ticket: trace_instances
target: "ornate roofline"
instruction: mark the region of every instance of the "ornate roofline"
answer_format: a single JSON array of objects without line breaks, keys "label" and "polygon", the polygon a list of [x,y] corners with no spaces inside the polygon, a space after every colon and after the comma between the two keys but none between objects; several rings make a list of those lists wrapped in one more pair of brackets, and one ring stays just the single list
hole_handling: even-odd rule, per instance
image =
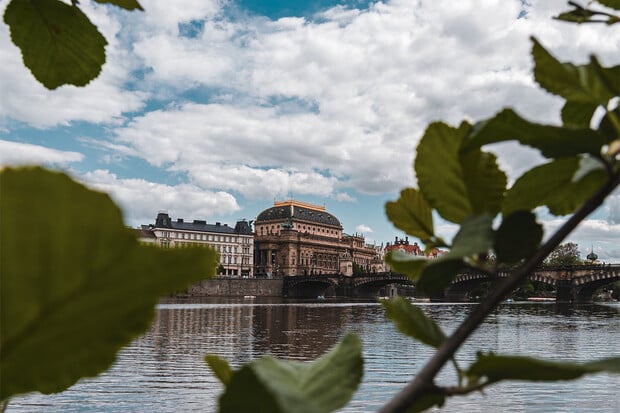
[{"label": "ornate roofline", "polygon": [[326,210],[325,206],[321,206],[313,204],[297,201],[298,200],[288,199],[290,200],[279,201],[275,201],[274,199],[274,207],[292,206],[296,206],[301,207],[308,209],[320,211],[324,212]]}]

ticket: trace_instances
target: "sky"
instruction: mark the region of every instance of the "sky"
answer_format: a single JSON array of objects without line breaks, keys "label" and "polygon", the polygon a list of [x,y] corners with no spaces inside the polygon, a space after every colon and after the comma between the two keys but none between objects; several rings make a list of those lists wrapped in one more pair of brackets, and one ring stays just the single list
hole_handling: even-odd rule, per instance
[{"label": "sky", "polygon": [[[84,88],[64,86],[50,92],[37,82],[23,65],[19,50],[11,42],[6,24],[0,26],[0,165],[41,165],[64,171],[86,185],[109,193],[122,209],[127,226],[153,223],[159,210],[168,212],[172,218],[196,219],[233,224],[239,219],[253,219],[276,200],[293,199],[321,205],[341,220],[344,232],[364,234],[368,243],[382,244],[406,236],[388,221],[384,212],[385,202],[397,199],[401,189],[417,185],[412,166],[416,146],[428,123],[441,120],[455,126],[465,119],[472,123],[492,116],[506,106],[532,121],[559,124],[562,100],[545,92],[532,80],[531,35],[560,60],[583,64],[593,52],[605,66],[620,64],[620,29],[601,25],[572,25],[551,19],[569,8],[564,0],[477,0],[310,1],[142,0],[143,12],[130,12],[85,0],[79,4],[107,39],[107,60],[99,77]],[[566,240],[579,243],[582,259],[593,249],[601,261],[620,263],[620,190],[616,192]],[[544,160],[537,151],[507,142],[485,148],[497,154],[501,165],[512,183],[521,173]],[[548,235],[565,221],[540,207],[536,212]],[[457,226],[436,218],[436,233],[450,240]]]}]

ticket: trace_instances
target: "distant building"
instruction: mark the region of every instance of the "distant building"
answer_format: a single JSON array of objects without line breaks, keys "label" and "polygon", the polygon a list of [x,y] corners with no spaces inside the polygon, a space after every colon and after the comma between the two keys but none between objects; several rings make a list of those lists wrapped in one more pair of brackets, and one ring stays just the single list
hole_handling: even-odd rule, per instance
[{"label": "distant building", "polygon": [[[415,241],[412,245],[409,241],[408,236],[404,239],[396,237],[393,244],[388,243],[385,247],[385,254],[395,251],[400,251],[414,256],[418,256],[422,258],[427,258],[432,259],[437,258],[446,252],[438,248],[434,248],[427,254]],[[389,271],[389,267],[386,263],[386,267]]]},{"label": "distant building", "polygon": [[177,248],[189,246],[211,246],[220,254],[220,264],[218,272],[220,275],[252,277],[254,264],[254,236],[250,222],[243,220],[238,221],[234,228],[219,222],[210,225],[204,220],[184,221],[181,217],[173,221],[167,213],[159,212],[156,218],[155,224],[141,226],[146,238],[140,237],[141,241],[146,239],[149,231],[154,235],[156,244],[164,248]]},{"label": "distant building", "polygon": [[343,233],[340,221],[324,207],[292,200],[274,202],[274,206],[263,211],[257,217],[255,223],[255,240],[256,246],[255,269],[256,275],[279,276],[334,274],[353,275],[354,268],[372,273],[374,267],[380,260],[379,252],[373,246],[367,246],[362,235],[348,235]]}]

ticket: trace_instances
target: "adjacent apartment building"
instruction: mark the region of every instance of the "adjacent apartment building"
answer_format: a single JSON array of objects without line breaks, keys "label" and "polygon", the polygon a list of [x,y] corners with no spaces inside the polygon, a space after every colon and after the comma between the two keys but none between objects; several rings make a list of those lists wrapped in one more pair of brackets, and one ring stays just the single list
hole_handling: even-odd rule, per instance
[{"label": "adjacent apartment building", "polygon": [[[185,221],[182,217],[174,220],[165,212],[159,212],[156,218],[155,224],[143,225],[141,231],[151,232],[156,244],[164,248],[177,248],[189,246],[211,246],[220,254],[220,264],[218,268],[218,275],[254,277],[254,235],[251,227],[251,223],[245,220],[238,220],[234,228],[219,222],[211,225],[204,220]],[[140,237],[146,239],[145,235]]]}]

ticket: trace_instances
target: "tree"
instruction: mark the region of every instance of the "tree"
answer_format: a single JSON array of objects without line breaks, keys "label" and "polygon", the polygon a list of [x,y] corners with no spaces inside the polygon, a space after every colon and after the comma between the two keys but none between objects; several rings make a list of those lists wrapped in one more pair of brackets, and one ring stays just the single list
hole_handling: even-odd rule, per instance
[{"label": "tree", "polygon": [[551,266],[554,265],[578,265],[584,263],[580,258],[580,253],[578,249],[578,244],[570,242],[561,244],[553,250],[545,260],[544,263]]},{"label": "tree", "polygon": [[[428,126],[418,147],[415,165],[419,188],[405,188],[397,201],[386,204],[386,213],[396,227],[422,240],[429,249],[444,247],[451,251],[432,261],[394,253],[386,257],[394,270],[408,274],[421,290],[432,292],[446,287],[461,270],[474,268],[496,278],[500,265],[513,267],[511,275],[502,280],[450,336],[409,301],[399,298],[383,302],[387,314],[403,333],[438,350],[405,388],[383,407],[382,412],[415,412],[442,405],[447,397],[469,394],[504,380],[564,381],[603,371],[620,374],[620,358],[578,363],[479,353],[472,365],[462,368],[453,357],[463,343],[508,294],[517,288],[587,215],[594,211],[620,185],[620,66],[603,67],[593,55],[589,63],[578,66],[557,60],[533,38],[534,79],[547,91],[564,99],[561,127],[529,122],[509,108],[473,126],[464,120],[457,128],[438,121]],[[116,283],[123,298],[128,291],[138,294],[128,304],[141,303],[147,311],[162,290],[173,291],[180,285],[153,281],[180,272],[179,262],[186,262],[194,250],[158,252],[136,248],[136,241],[118,228],[118,213],[101,196],[83,195],[90,200],[79,208],[115,217],[117,225],[92,227],[89,222],[73,222],[71,214],[73,183],[51,179],[48,172],[25,170],[2,171],[0,187],[3,217],[0,221],[1,271],[1,370],[0,401],[24,391],[60,392],[78,378],[102,372],[120,346],[144,329],[146,317],[126,318],[127,307],[114,308],[115,321],[108,327],[82,333],[69,328],[76,320],[54,319],[55,325],[35,317],[41,333],[33,338],[33,328],[22,328],[32,314],[41,316],[41,303],[30,301],[25,311],[22,300],[33,300],[29,276],[38,251],[41,257],[57,259],[81,277],[67,279],[67,271],[61,272],[60,287],[44,290],[34,299],[64,290],[72,281],[95,278],[93,295],[73,304],[76,294],[61,295],[61,303],[73,303],[71,314],[79,321],[86,308],[104,315],[111,297],[101,293],[107,291],[103,275],[131,274],[144,284]],[[219,405],[222,412],[265,411],[282,412],[331,412],[347,403],[362,377],[361,346],[357,338],[348,334],[332,352],[310,364],[282,361],[266,357],[233,370],[224,359],[207,355],[206,362],[225,386]],[[71,10],[59,7],[56,0],[12,0],[4,14],[13,40],[22,50],[24,60],[32,71],[52,72],[51,87],[73,77],[79,65],[60,65],[66,74],[51,65],[63,56],[28,64],[39,36],[51,36],[51,43],[68,21],[68,36],[97,37],[84,25],[77,24],[72,15],[81,16],[75,0]],[[539,150],[549,161],[526,172],[508,189],[507,180],[494,155],[481,149],[485,145],[510,139]],[[69,331],[80,344],[87,333],[91,344],[103,337],[119,339],[103,354],[92,348],[96,360],[72,360],[76,344],[66,349],[56,343],[54,333]],[[569,22],[603,22],[609,25],[620,22],[618,15],[582,7],[571,2],[574,9],[556,17]],[[554,215],[571,215],[561,227],[543,243],[543,230],[532,210],[545,205]],[[86,249],[78,242],[71,247],[96,254],[77,256],[72,248],[55,248],[55,242],[67,242],[83,230],[94,231],[101,242]],[[433,212],[460,227],[451,244],[434,233]],[[459,377],[455,386],[440,386],[435,383],[436,374],[451,360]],[[26,221],[32,212],[42,216],[30,232],[14,224]],[[213,271],[215,255],[196,255]],[[620,11],[619,0],[598,0],[600,4]],[[87,56],[102,43],[100,39],[91,44],[82,44]],[[35,274],[39,277],[59,275],[43,266]],[[191,267],[184,267],[187,271],[181,285],[192,280]],[[127,6],[132,0],[108,0],[115,5]],[[47,220],[51,204],[60,215]],[[38,192],[49,194],[42,200],[30,198]],[[33,236],[47,230],[53,237]],[[486,259],[491,253],[497,258],[492,262]],[[11,351],[20,355],[10,359]],[[502,220],[495,228],[494,219]]]}]

